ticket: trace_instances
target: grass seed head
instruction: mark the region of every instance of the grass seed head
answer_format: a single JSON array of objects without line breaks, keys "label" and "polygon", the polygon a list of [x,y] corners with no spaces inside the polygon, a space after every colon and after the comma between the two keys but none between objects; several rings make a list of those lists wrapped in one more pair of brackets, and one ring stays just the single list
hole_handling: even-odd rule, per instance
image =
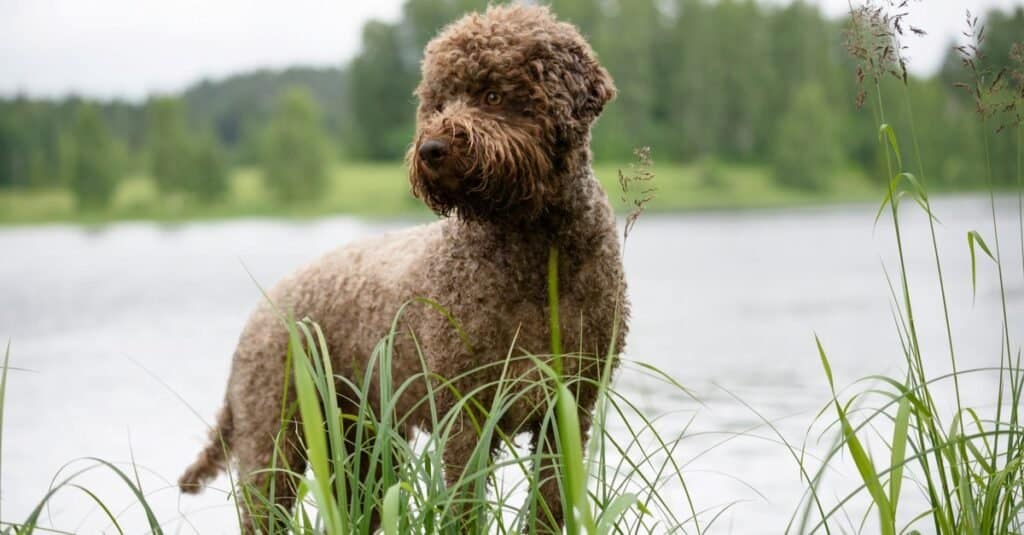
[{"label": "grass seed head", "polygon": [[633,152],[637,161],[630,164],[630,170],[628,174],[619,169],[618,174],[619,182],[622,194],[621,199],[624,204],[630,207],[630,212],[626,218],[624,234],[624,240],[628,237],[634,225],[648,204],[653,198],[657,188],[653,186],[654,173],[652,169],[653,165],[650,147],[635,148]]},{"label": "grass seed head", "polygon": [[855,100],[858,107],[863,106],[867,92],[864,83],[867,79],[876,85],[885,75],[891,75],[906,84],[908,77],[906,47],[900,41],[907,33],[918,36],[926,35],[925,31],[906,22],[910,0],[868,0],[857,7],[851,7],[849,24],[844,31],[844,43],[847,51],[857,63],[856,74],[859,89]]},{"label": "grass seed head", "polygon": [[1009,64],[996,68],[989,64],[985,48],[986,29],[977,16],[966,10],[965,21],[966,28],[961,34],[967,39],[966,43],[954,47],[968,76],[968,81],[953,84],[968,93],[974,102],[976,112],[984,121],[993,120],[997,133],[1005,129],[1021,125],[1024,120],[1022,113],[1024,94],[1024,46],[1020,43],[1014,43],[1008,52]]}]

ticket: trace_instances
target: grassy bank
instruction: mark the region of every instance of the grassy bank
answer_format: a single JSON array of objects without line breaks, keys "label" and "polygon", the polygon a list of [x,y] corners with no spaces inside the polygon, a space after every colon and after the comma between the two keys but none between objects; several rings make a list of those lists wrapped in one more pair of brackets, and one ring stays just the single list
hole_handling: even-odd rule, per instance
[{"label": "grassy bank", "polygon": [[[429,217],[429,212],[410,193],[403,163],[357,163],[345,162],[333,165],[328,190],[318,202],[287,206],[276,202],[264,186],[260,170],[253,168],[237,168],[231,173],[229,194],[224,201],[211,205],[202,205],[178,195],[162,196],[149,176],[131,175],[120,183],[111,206],[104,211],[87,213],[78,211],[70,191],[62,189],[36,190],[0,190],[0,224],[34,223],[55,221],[88,223],[138,219],[171,220],[210,219],[255,216],[293,217],[302,218],[344,213],[372,217]],[[828,191],[812,192],[787,189],[775,184],[769,169],[758,165],[704,164],[656,164],[658,193],[648,208],[657,211],[697,210],[701,209],[774,207],[875,199],[880,191],[856,171],[836,175]],[[595,169],[614,202],[621,205],[617,170],[626,166],[601,162]]]}]

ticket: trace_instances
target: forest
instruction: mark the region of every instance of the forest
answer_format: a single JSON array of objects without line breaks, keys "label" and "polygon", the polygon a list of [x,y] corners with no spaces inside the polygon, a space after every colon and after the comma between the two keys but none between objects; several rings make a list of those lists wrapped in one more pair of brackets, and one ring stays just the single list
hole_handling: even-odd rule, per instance
[{"label": "forest", "polygon": [[[327,68],[297,67],[279,71],[259,71],[199,82],[176,94],[154,95],[141,102],[97,100],[73,96],[54,101],[23,95],[0,98],[0,192],[71,192],[78,211],[101,211],[110,204],[121,182],[133,176],[162,198],[177,196],[197,205],[216,204],[232,194],[234,175],[257,176],[273,203],[287,206],[318,198],[332,184],[332,168],[341,162],[351,169],[372,162],[400,162],[412,137],[419,62],[425,43],[445,24],[481,3],[462,0],[408,0],[397,23],[372,21],[363,26],[361,51],[347,63]],[[635,147],[648,146],[659,164],[694,166],[702,184],[710,187],[744,169],[765,175],[773,188],[827,196],[841,176],[867,182],[881,164],[873,113],[860,109],[857,64],[850,54],[845,20],[828,20],[816,7],[800,2],[778,7],[747,0],[637,1],[624,5],[597,0],[553,0],[554,12],[579,26],[615,79],[620,93],[595,128],[593,146],[596,161],[611,164],[627,163]],[[993,177],[997,184],[1014,184],[1014,139],[994,134],[1004,126],[997,117],[977,127],[975,96],[956,85],[967,77],[952,42],[943,68],[929,78],[912,80],[915,125],[895,112],[890,118],[897,132],[915,131],[920,141],[920,159],[929,164],[933,190],[973,190],[983,185],[977,162],[983,161],[980,128],[991,138]],[[995,11],[981,16],[988,31],[980,49],[984,67],[994,74],[1023,60],[1008,53],[1011,38],[1024,32],[1024,9],[1008,13]],[[884,81],[882,91],[897,95],[903,72]],[[893,46],[912,46],[914,35],[928,28],[912,28]],[[672,172],[662,176],[662,186],[673,192]]]}]

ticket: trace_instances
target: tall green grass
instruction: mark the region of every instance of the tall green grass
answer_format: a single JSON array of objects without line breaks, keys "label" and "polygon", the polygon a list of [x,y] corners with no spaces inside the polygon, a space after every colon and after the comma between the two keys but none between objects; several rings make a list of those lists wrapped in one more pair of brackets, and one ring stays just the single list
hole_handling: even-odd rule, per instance
[{"label": "tall green grass", "polygon": [[[869,5],[853,12],[850,49],[862,63],[860,73],[867,81],[882,150],[888,187],[876,218],[876,225],[884,214],[892,225],[897,263],[892,276],[886,273],[906,371],[903,377],[873,376],[845,400],[840,399],[824,343],[816,338],[818,353],[833,399],[823,411],[835,414],[836,441],[814,476],[808,478],[808,500],[790,525],[790,532],[866,532],[870,533],[1005,534],[1024,532],[1024,431],[1019,420],[1024,386],[1020,341],[1011,340],[1011,326],[1017,325],[1008,313],[1006,277],[990,163],[987,158],[979,172],[988,178],[992,229],[964,231],[971,258],[971,288],[977,287],[977,261],[994,261],[999,291],[1000,353],[987,368],[964,369],[959,365],[943,263],[936,233],[937,216],[932,212],[926,166],[921,157],[914,125],[913,89],[905,75],[905,59],[901,57],[902,15]],[[905,252],[916,237],[907,236],[901,223],[901,199],[911,199],[928,220],[928,235],[916,238],[932,251],[946,335],[946,355],[926,354],[921,348],[917,310],[911,292]],[[862,484],[826,510],[817,497],[826,474],[843,454],[851,457]],[[1001,74],[983,72],[979,56],[969,61],[980,114],[979,134],[987,157],[992,115],[984,111],[985,101],[997,88]],[[888,73],[901,80],[909,132],[896,132],[889,122],[881,84]],[[978,373],[992,378],[991,398],[981,406],[966,405],[961,392],[961,379]],[[855,512],[860,524],[849,520],[849,506],[866,495],[868,510]],[[908,510],[906,492],[923,493],[925,507]],[[916,168],[910,169],[899,138],[909,139]],[[944,409],[941,388],[952,383],[952,410]],[[944,360],[950,371],[941,375],[928,375],[926,369],[942,365]],[[963,50],[979,54],[980,41]],[[1020,224],[1020,248],[1024,252],[1024,224]],[[968,30],[979,39],[983,33],[973,26]],[[1018,190],[1018,210],[1024,209],[1022,201]],[[871,456],[871,446],[884,455]],[[1016,126],[1018,139],[1022,128],[1018,119]],[[983,236],[992,238],[991,248]],[[1024,210],[1017,219],[1024,222]]]}]

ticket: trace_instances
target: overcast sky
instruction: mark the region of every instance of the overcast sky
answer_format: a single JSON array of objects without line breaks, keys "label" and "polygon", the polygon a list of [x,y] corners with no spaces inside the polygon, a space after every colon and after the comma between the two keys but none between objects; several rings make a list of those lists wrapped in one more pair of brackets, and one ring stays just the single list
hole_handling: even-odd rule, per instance
[{"label": "overcast sky", "polygon": [[[205,77],[219,78],[230,74],[262,67],[278,68],[296,64],[325,66],[342,64],[357,52],[362,24],[373,17],[391,21],[398,19],[401,0],[45,0],[0,0],[0,95],[22,92],[42,96],[61,96],[71,93],[104,98],[115,97],[138,99],[152,93],[177,91]],[[933,72],[962,26],[965,8],[981,14],[989,8],[1024,4],[1024,0],[911,0],[911,23],[929,31],[928,37],[909,39],[912,71]],[[848,10],[848,0],[809,0],[831,16],[840,16]],[[780,4],[788,0],[767,0]]]}]

